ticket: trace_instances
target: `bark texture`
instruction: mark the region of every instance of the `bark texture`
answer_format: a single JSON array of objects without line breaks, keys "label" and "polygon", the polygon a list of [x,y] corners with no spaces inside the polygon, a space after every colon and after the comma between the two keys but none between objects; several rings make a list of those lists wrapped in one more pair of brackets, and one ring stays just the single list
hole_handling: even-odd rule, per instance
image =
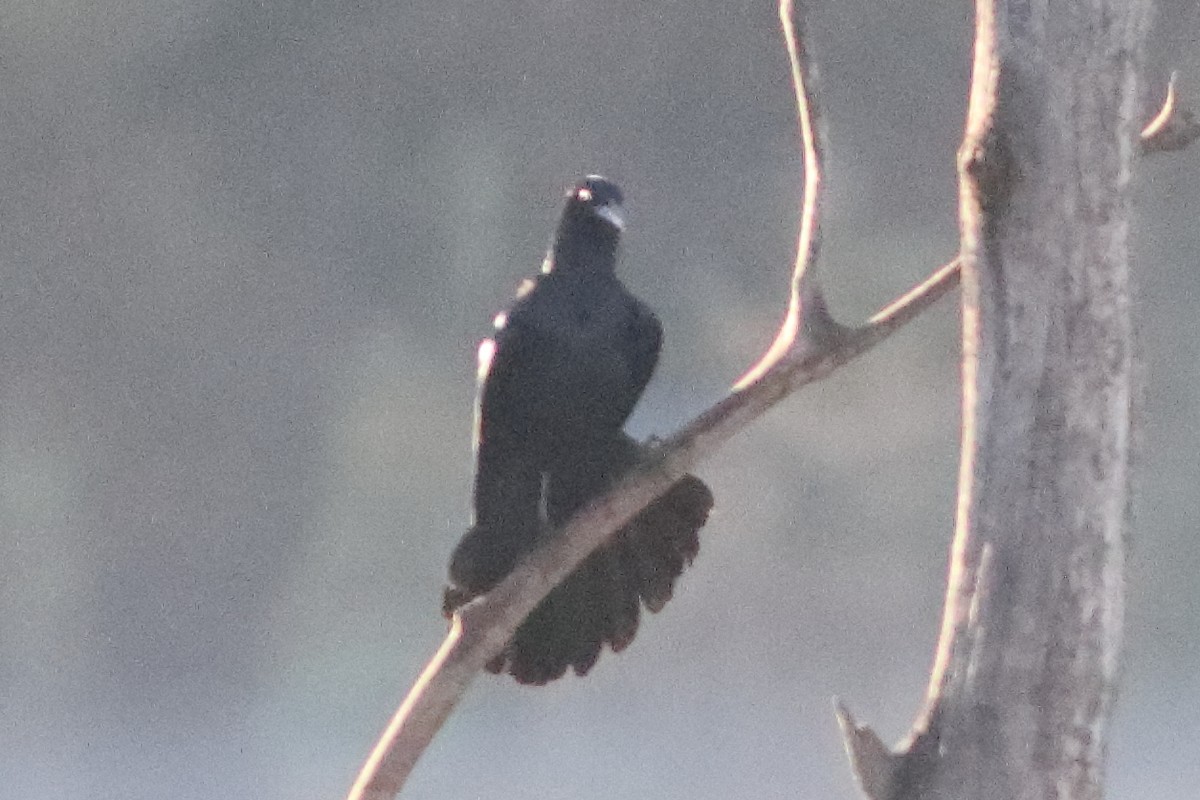
[{"label": "bark texture", "polygon": [[964,336],[964,422],[959,501],[944,621],[925,708],[901,752],[891,755],[841,711],[854,769],[870,798],[1086,799],[1101,798],[1107,723],[1115,691],[1121,635],[1134,381],[1128,238],[1130,173],[1138,148],[1138,86],[1149,5],[1141,0],[979,0],[973,83],[965,138],[959,154]]}]

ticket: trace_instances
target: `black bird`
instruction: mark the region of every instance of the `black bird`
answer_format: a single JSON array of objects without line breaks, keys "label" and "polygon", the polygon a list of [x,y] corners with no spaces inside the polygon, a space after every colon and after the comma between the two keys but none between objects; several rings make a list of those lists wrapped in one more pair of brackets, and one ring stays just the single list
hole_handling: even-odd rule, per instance
[{"label": "black bird", "polygon": [[[624,225],[621,191],[600,176],[588,176],[570,191],[541,274],[521,285],[515,303],[495,319],[496,334],[480,346],[479,390],[475,421],[476,466],[472,525],[453,552],[443,606],[445,615],[494,587],[540,539],[613,484],[638,459],[639,445],[622,431],[656,365],[663,333],[655,313],[625,289],[615,274],[618,241]],[[493,673],[509,672],[521,683],[542,684],[562,676],[569,667],[582,676],[593,666],[605,644],[619,652],[636,636],[641,603],[654,613],[671,598],[675,580],[699,552],[698,534],[714,502],[708,487],[688,474],[591,555],[528,616],[504,651],[487,666]]]}]

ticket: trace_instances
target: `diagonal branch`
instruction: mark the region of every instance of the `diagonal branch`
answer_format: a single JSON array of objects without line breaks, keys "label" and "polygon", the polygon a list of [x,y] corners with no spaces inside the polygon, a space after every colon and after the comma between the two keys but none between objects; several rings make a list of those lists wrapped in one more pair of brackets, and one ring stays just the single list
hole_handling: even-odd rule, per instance
[{"label": "diagonal branch", "polygon": [[591,503],[519,564],[512,574],[488,594],[460,609],[442,646],[414,684],[363,767],[350,792],[348,800],[384,800],[395,796],[427,746],[486,662],[505,645],[524,618],[551,589],[570,574],[588,554],[730,438],[798,388],[822,378],[882,341],[958,284],[958,260],[949,263],[859,327],[844,327],[831,319],[813,272],[819,245],[820,189],[824,134],[815,98],[816,67],[804,43],[803,8],[800,0],[781,0],[779,9],[798,105],[797,112],[805,159],[805,187],[798,247],[785,319],[773,344],[724,399],[663,441],[648,447],[640,465],[604,496]]},{"label": "diagonal branch", "polygon": [[[840,325],[830,316],[814,272],[820,241],[820,214],[824,127],[816,100],[816,65],[804,44],[803,9],[800,0],[780,0],[780,16],[790,61],[805,161],[805,180],[797,256],[791,281],[788,308],[777,337],[765,354],[736,384],[728,396],[667,439],[648,449],[642,463],[611,491],[588,506],[537,551],[529,555],[494,591],[461,609],[441,647],[422,672],[381,737],[351,789],[349,800],[382,800],[396,796],[421,755],[484,664],[504,646],[526,615],[594,549],[722,444],[791,393],[822,378],[878,344],[958,285],[961,266],[956,258],[855,329]],[[1142,133],[1143,153],[1181,149],[1200,135],[1200,128],[1188,112],[1177,109],[1173,78],[1162,111]],[[869,728],[859,728],[842,708],[843,725],[864,739],[874,737]]]}]

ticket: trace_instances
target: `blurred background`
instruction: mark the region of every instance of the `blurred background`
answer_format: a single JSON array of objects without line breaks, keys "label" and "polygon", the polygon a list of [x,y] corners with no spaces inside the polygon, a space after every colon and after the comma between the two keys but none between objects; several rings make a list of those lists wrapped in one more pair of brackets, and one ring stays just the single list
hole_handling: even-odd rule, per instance
[{"label": "blurred background", "polygon": [[[582,172],[601,171],[625,186],[631,220],[621,267],[627,283],[660,312],[667,335],[661,366],[631,426],[637,435],[666,434],[720,396],[774,337],[793,253],[801,174],[787,70],[772,2],[296,2],[292,0],[124,0],[103,4],[7,0],[0,16],[0,797],[314,800],[341,797],[405,689],[445,634],[438,608],[446,558],[467,522],[475,345],[522,277],[537,269],[565,188]],[[958,410],[958,301],[949,298],[875,352],[786,402],[700,469],[719,497],[699,558],[665,612],[647,620],[629,651],[603,657],[591,676],[530,690],[490,676],[479,680],[414,773],[406,798],[856,798],[829,702],[836,694],[891,742],[904,734],[920,703],[939,620],[955,487]],[[1193,798],[1200,781],[1200,521],[1199,148],[1139,165],[1135,252],[1148,391],[1129,601],[1126,671],[1111,748],[1110,797]],[[971,26],[968,2],[848,0],[820,5],[812,20],[831,138],[823,275],[836,314],[858,321],[945,261],[956,251],[954,155],[965,110]],[[1175,67],[1185,94],[1200,98],[1200,7],[1192,0],[1161,0],[1151,51],[1147,115]]]}]

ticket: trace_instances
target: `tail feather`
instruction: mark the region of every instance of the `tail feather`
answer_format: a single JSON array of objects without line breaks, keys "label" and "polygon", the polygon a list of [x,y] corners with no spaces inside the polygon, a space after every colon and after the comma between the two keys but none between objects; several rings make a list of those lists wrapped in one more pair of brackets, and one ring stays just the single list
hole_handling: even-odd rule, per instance
[{"label": "tail feather", "polygon": [[624,557],[620,547],[615,547],[608,550],[613,580],[609,593],[612,616],[607,641],[613,652],[621,652],[632,642],[636,635],[640,622],[640,606],[638,592],[629,590],[629,579]]},{"label": "tail feather", "polygon": [[713,502],[711,493],[703,482],[688,474],[619,533],[629,559],[629,566],[637,577],[638,594],[650,612],[658,612],[672,597],[676,580],[699,552],[699,530],[705,523]]},{"label": "tail feather", "polygon": [[585,675],[597,661],[605,642],[606,632],[611,625],[608,601],[612,594],[609,584],[610,578],[607,553],[601,550],[593,553],[577,571],[569,577],[562,587],[559,606],[556,610],[568,621],[563,634],[571,640],[567,648],[569,664],[577,675]]},{"label": "tail feather", "polygon": [[520,683],[536,685],[542,685],[563,676],[571,662],[572,650],[576,644],[576,638],[572,635],[570,605],[556,587],[531,613],[518,629],[506,650],[505,659],[507,671]]},{"label": "tail feather", "polygon": [[[705,524],[713,504],[712,493],[700,479],[688,474],[588,557],[563,583],[553,589],[522,623],[503,652],[487,664],[490,672],[511,674],[518,682],[540,685],[561,677],[569,669],[584,676],[595,664],[605,644],[616,653],[628,646],[636,636],[642,604],[651,612],[659,612],[672,597],[676,580],[699,552],[699,530]],[[513,568],[514,562],[534,545],[528,535],[497,537],[498,543],[486,544],[491,532],[473,527],[456,550],[451,569],[452,585],[445,590],[443,609],[447,616],[473,598],[488,591]],[[513,552],[514,542],[525,544],[522,552]],[[629,453],[629,464],[637,453]]]}]

